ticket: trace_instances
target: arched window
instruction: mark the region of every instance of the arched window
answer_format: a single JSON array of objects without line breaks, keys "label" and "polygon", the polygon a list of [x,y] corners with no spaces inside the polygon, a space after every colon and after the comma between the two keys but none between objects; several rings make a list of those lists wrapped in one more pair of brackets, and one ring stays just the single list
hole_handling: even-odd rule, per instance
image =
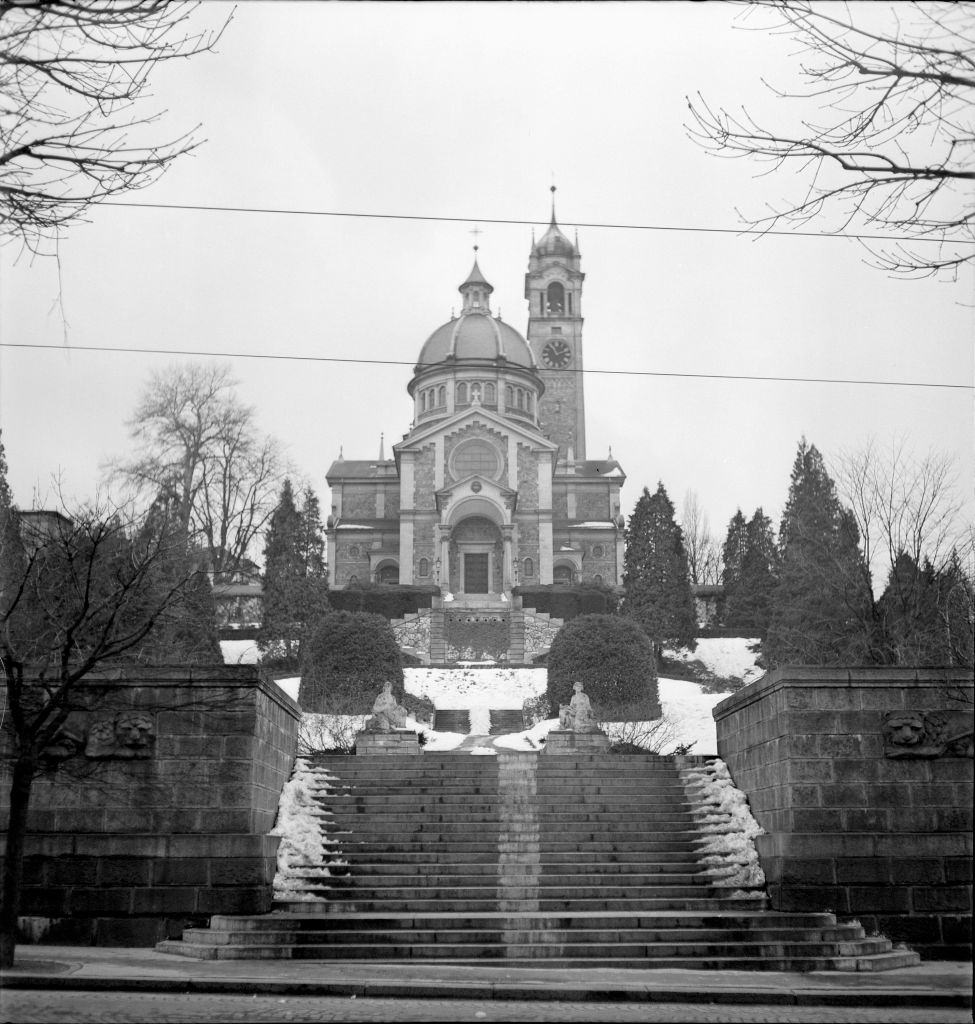
[{"label": "arched window", "polygon": [[496,404],[496,386],[492,383],[486,383],[484,391],[484,402],[491,405]]},{"label": "arched window", "polygon": [[437,392],[437,404],[442,407],[446,404],[446,390],[445,386],[440,386]]},{"label": "arched window", "polygon": [[348,582],[350,585],[353,584],[358,583],[358,579],[357,575],[353,574],[348,577]]},{"label": "arched window", "polygon": [[593,583],[599,585],[603,585],[603,578],[601,574],[595,574],[593,578]]},{"label": "arched window", "polygon": [[421,577],[425,577],[429,576],[429,560],[426,558],[421,558],[419,562],[418,571],[418,575]]},{"label": "arched window", "polygon": [[426,391],[422,391],[420,396],[421,402],[421,411],[426,411],[427,407],[427,402],[428,394]]},{"label": "arched window", "polygon": [[572,294],[570,291],[566,296],[567,300],[567,310],[570,315],[574,314],[573,313]]},{"label": "arched window", "polygon": [[555,567],[553,574],[553,583],[563,585],[571,585],[573,581],[573,570],[571,566],[562,564]]},{"label": "arched window", "polygon": [[532,412],[533,404],[533,394],[530,392],[526,392],[526,408],[528,412]]},{"label": "arched window", "polygon": [[463,382],[457,385],[456,400],[458,404],[467,404],[468,400],[467,395],[467,385]]},{"label": "arched window", "polygon": [[534,576],[534,566],[532,558],[524,558],[523,569],[523,573],[526,578]]},{"label": "arched window", "polygon": [[553,282],[548,286],[547,295],[548,312],[554,314],[563,314],[565,306],[565,291],[563,285],[558,282]]},{"label": "arched window", "polygon": [[481,399],[481,385],[478,381],[471,384],[471,402],[480,401]]},{"label": "arched window", "polygon": [[523,410],[525,406],[525,394],[524,390],[519,388],[517,391],[517,407]]}]

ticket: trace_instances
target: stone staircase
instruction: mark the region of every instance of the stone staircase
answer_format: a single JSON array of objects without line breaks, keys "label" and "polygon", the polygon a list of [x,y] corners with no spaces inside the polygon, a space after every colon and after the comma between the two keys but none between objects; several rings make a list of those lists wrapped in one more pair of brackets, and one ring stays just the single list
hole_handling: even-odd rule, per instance
[{"label": "stone staircase", "polygon": [[489,735],[498,735],[522,732],[525,728],[524,717],[521,709],[490,709],[490,730]]},{"label": "stone staircase", "polygon": [[435,709],[433,727],[437,732],[444,732],[468,734],[470,730],[470,718],[469,711],[465,709]]},{"label": "stone staircase", "polygon": [[829,913],[780,914],[767,909],[766,899],[719,889],[701,866],[697,851],[704,840],[672,759],[650,755],[542,755],[511,752],[495,757],[432,753],[410,756],[321,756],[314,767],[330,792],[320,798],[348,865],[347,873],[324,878],[309,870],[304,895],[326,901],[281,903],[274,914],[248,917],[213,916],[209,929],[186,929],[181,941],[162,942],[160,950],[201,958],[270,958],[415,961],[507,966],[667,967],[784,970],[881,970],[917,963],[916,953],[893,952],[886,938],[866,938],[858,924],[839,925]]}]

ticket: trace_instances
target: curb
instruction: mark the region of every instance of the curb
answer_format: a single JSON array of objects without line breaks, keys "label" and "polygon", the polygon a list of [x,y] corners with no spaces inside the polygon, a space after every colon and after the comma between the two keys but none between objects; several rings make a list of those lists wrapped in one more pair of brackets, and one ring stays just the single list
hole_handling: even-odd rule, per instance
[{"label": "curb", "polygon": [[788,1006],[840,1006],[857,1007],[972,1008],[971,993],[916,990],[879,989],[868,991],[744,989],[706,989],[630,987],[623,988],[594,985],[566,985],[555,988],[484,982],[425,983],[419,982],[310,982],[265,980],[197,979],[80,978],[76,976],[25,976],[0,978],[0,989],[7,989],[184,993],[291,995],[431,999],[474,998],[496,1000],[579,1002],[642,1002],[696,1004],[738,1004]]}]

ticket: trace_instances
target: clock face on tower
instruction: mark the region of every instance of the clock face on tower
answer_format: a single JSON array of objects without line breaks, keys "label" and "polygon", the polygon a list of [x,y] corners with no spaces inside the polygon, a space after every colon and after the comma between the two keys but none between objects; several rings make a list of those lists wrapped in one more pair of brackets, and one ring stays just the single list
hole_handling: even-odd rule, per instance
[{"label": "clock face on tower", "polygon": [[556,340],[547,343],[542,350],[542,360],[547,367],[557,369],[563,369],[567,367],[571,360],[571,347],[564,341]]}]

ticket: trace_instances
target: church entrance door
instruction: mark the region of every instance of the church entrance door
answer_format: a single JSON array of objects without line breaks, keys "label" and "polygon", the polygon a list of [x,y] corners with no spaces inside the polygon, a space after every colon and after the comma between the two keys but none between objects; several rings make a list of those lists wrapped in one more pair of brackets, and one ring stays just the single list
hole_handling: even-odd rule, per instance
[{"label": "church entrance door", "polygon": [[489,553],[465,553],[464,558],[464,578],[463,589],[465,593],[487,594],[489,590]]}]

